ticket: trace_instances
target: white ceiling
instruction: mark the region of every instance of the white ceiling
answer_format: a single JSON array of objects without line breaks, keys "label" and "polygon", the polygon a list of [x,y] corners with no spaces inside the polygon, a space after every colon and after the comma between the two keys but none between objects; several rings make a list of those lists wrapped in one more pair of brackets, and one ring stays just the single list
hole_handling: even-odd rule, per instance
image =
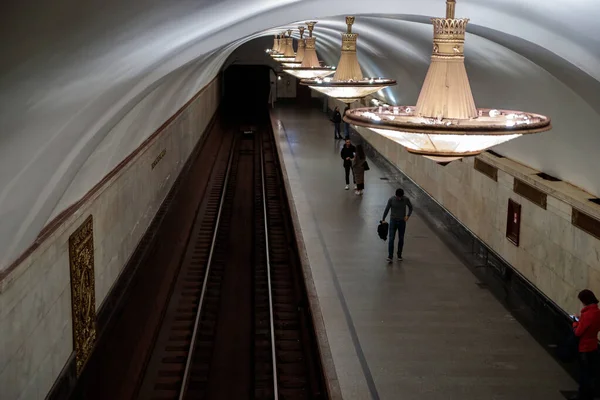
[{"label": "white ceiling", "polygon": [[[359,33],[359,59],[366,75],[388,76],[398,80],[398,86],[385,92],[389,102],[414,104],[426,72],[431,48],[432,29],[427,18],[445,14],[444,0],[382,0],[378,1],[338,0],[194,0],[58,0],[51,2],[20,1],[0,6],[2,38],[0,51],[0,270],[27,248],[50,219],[78,199],[219,72],[227,57],[240,45],[252,39],[280,31],[282,26],[296,26],[298,21],[319,20],[315,32],[320,57],[333,64],[337,63],[341,32],[345,29],[343,15],[357,15],[354,31]],[[467,68],[477,104],[481,107],[518,108],[551,115],[555,129],[548,133],[511,142],[498,150],[513,158],[574,183],[600,196],[597,155],[600,150],[600,41],[600,2],[596,0],[457,0],[457,17],[470,17],[466,46]]]}]

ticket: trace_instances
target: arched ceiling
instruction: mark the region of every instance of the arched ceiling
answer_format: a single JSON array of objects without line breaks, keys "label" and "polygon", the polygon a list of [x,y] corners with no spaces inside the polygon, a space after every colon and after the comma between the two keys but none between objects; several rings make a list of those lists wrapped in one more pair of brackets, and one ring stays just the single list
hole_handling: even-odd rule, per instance
[{"label": "arched ceiling", "polygon": [[[428,18],[445,14],[444,0],[319,1],[315,0],[96,0],[57,0],[53,2],[23,0],[0,6],[2,40],[0,51],[0,269],[4,268],[32,243],[44,225],[61,211],[76,201],[217,74],[227,57],[242,44],[307,20],[317,19],[318,55],[332,65],[339,59],[340,34],[345,28],[342,15],[357,15],[354,31],[359,33],[359,59],[366,74],[397,78],[398,86],[384,93],[389,102],[414,104],[428,65],[433,31]],[[600,180],[595,175],[598,166],[600,105],[600,3],[596,0],[457,0],[457,16],[471,18],[466,43],[467,69],[477,104],[481,107],[517,108],[551,115],[555,129],[548,133],[511,142],[500,148],[506,155],[574,183],[600,196]]]}]

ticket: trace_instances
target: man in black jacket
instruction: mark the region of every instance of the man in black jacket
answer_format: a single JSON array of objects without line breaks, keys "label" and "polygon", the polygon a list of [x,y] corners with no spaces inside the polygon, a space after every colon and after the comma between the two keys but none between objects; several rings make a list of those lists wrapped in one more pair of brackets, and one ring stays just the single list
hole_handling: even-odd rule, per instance
[{"label": "man in black jacket", "polygon": [[402,255],[404,242],[404,238],[406,227],[406,223],[411,215],[413,210],[413,207],[410,201],[404,194],[404,189],[397,189],[394,196],[390,197],[383,214],[382,221],[384,221],[391,209],[391,219],[389,225],[389,233],[388,256],[387,261],[392,262],[396,232],[398,232],[398,241],[397,256],[399,261],[402,261]]},{"label": "man in black jacket", "polygon": [[355,186],[356,190],[356,181],[354,177],[354,172],[352,169],[352,160],[354,157],[356,150],[355,146],[351,144],[350,139],[346,139],[345,144],[342,148],[340,155],[343,160],[343,164],[345,171],[345,181],[346,183],[345,190],[349,190],[349,174],[352,170],[353,179]]},{"label": "man in black jacket", "polygon": [[336,106],[334,110],[332,120],[334,124],[334,133],[335,139],[342,139],[342,137],[340,131],[340,126],[342,119],[342,117],[339,111],[339,108]]}]

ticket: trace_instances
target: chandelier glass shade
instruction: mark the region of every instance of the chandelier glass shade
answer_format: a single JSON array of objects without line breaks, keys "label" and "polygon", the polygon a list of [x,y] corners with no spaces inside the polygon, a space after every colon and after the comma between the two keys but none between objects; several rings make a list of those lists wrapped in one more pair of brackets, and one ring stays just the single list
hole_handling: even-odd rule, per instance
[{"label": "chandelier glass shade", "polygon": [[419,96],[416,106],[394,106],[367,108],[358,108],[345,112],[344,121],[359,126],[363,126],[400,144],[413,154],[418,154],[443,164],[465,157],[477,155],[489,148],[519,137],[523,135],[543,132],[551,129],[551,119],[543,115],[520,111],[476,108],[464,63],[464,40],[468,19],[455,19],[455,0],[446,0],[446,18],[432,18],[434,29],[433,49],[429,68]]},{"label": "chandelier glass shade", "polygon": [[[283,63],[284,68],[283,71],[300,79],[311,79],[328,76],[335,73],[335,67],[327,66],[322,66],[316,54],[316,38],[311,35],[317,22],[312,21],[307,23],[309,33],[309,37],[301,40],[304,42],[302,60],[301,64],[293,63]],[[300,41],[299,43],[298,54],[300,51]]]},{"label": "chandelier glass shade", "polygon": [[333,78],[328,78],[322,79],[323,76],[306,79],[302,79],[300,83],[326,95],[337,99],[349,104],[389,86],[395,85],[397,81],[384,78],[364,78],[357,58],[356,49],[356,45],[358,34],[352,32],[352,28],[355,18],[351,16],[346,17],[347,32],[342,34],[342,43],[341,56]]},{"label": "chandelier glass shade", "polygon": [[419,116],[416,111],[416,107],[400,106],[387,106],[385,107],[359,108],[348,110],[345,115],[344,120],[351,124],[365,127],[402,145],[411,153],[426,156],[438,162],[447,162],[456,160],[466,156],[474,156],[486,149],[527,134],[547,131],[550,122],[548,118],[542,115],[509,110],[483,109],[478,109],[478,117],[471,119],[438,119]]},{"label": "chandelier glass shade", "polygon": [[[310,80],[310,88],[318,91],[328,96],[333,97],[345,103],[350,104],[378,91],[396,83],[390,83],[391,80],[383,78],[364,78],[360,80],[335,80],[335,74],[334,77],[318,77]],[[300,84],[305,84],[302,80]]]}]

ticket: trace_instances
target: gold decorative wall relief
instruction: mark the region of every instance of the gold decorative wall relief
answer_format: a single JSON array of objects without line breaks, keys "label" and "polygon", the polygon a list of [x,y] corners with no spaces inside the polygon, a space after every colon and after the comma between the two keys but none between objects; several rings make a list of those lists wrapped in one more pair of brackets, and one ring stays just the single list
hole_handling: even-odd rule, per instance
[{"label": "gold decorative wall relief", "polygon": [[85,221],[69,238],[69,254],[72,302],[73,338],[76,359],[77,375],[80,374],[93,348],[96,338],[95,286],[94,267],[93,219],[91,214]]}]

